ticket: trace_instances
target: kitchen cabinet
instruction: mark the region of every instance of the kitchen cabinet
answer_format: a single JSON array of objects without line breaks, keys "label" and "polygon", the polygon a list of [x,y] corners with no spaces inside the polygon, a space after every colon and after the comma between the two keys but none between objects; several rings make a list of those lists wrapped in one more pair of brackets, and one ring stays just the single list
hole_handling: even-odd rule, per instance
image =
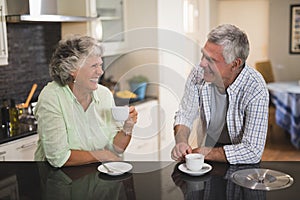
[{"label": "kitchen cabinet", "polygon": [[94,17],[98,16],[98,18],[94,20],[86,22],[70,23],[62,23],[62,38],[70,34],[77,34],[88,35],[96,38],[101,41],[104,47],[104,56],[108,56],[120,54],[125,50],[126,44],[126,38],[125,34],[126,26],[126,0],[84,0],[86,1],[80,0],[82,8],[75,5],[70,6],[70,8],[75,7],[75,11],[73,8],[73,14],[75,12],[82,15],[90,17]]},{"label": "kitchen cabinet", "polygon": [[[153,140],[158,139],[158,157],[160,161],[171,161],[170,153],[175,144],[173,129],[174,115],[178,108],[183,92],[186,79],[191,68],[191,63],[196,63],[198,52],[194,50],[196,45],[189,47],[193,40],[185,36],[183,25],[183,15],[179,14],[183,12],[183,5],[182,0],[157,0],[153,1],[141,0],[129,0],[126,5],[127,12],[126,19],[126,26],[129,33],[126,35],[127,46],[130,50],[125,55],[113,59],[113,62],[104,62],[109,64],[105,72],[107,77],[112,76],[119,82],[121,89],[126,89],[127,80],[132,76],[141,74],[147,76],[151,82],[152,90],[147,89],[147,95],[158,97],[159,106],[163,111],[158,111],[159,132],[159,136]],[[143,146],[133,148],[137,151],[131,154],[129,158],[142,159],[150,159],[151,155],[141,155],[137,152],[144,148],[148,148],[150,142]],[[128,151],[136,145],[143,144],[143,141],[136,141],[133,139],[129,146]],[[144,117],[141,113],[139,119]],[[172,9],[169,8],[172,4]],[[150,141],[154,143],[157,141]]]},{"label": "kitchen cabinet", "polygon": [[5,0],[0,0],[0,19],[1,17],[0,26],[0,65],[7,65],[8,63],[8,54],[7,39],[7,35],[6,24],[5,15],[6,11]]},{"label": "kitchen cabinet", "polygon": [[105,51],[104,53],[106,56],[120,54],[124,50],[126,46],[125,31],[125,16],[126,18],[125,12],[125,8],[126,4],[125,0],[109,0],[111,1],[103,0],[96,0],[96,6],[97,16],[99,16],[98,20],[95,20],[93,26],[91,26],[92,30],[91,29],[92,36],[102,41]]},{"label": "kitchen cabinet", "polygon": [[159,105],[157,100],[152,100],[135,106],[138,113],[138,120],[134,128],[132,138],[128,146],[123,155],[124,160],[129,161],[159,161],[159,132],[158,119]]},{"label": "kitchen cabinet", "polygon": [[33,161],[34,159],[34,153],[37,147],[38,135],[39,134],[35,134],[30,136],[29,136],[6,143],[0,145],[0,161]]}]

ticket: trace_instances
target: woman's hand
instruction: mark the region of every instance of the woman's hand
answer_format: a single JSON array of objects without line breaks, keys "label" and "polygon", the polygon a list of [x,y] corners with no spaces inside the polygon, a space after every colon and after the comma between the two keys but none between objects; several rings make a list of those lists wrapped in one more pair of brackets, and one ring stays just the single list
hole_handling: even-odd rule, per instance
[{"label": "woman's hand", "polygon": [[134,106],[130,106],[129,109],[129,119],[135,123],[137,122],[138,113],[135,108]]},{"label": "woman's hand", "polygon": [[115,151],[119,153],[125,152],[124,151],[128,145],[131,139],[131,136],[134,125],[137,121],[137,118],[138,114],[134,106],[130,106],[129,109],[129,115],[128,119],[124,122],[123,129],[117,133],[117,134],[114,138],[114,143],[113,141]]},{"label": "woman's hand", "polygon": [[130,106],[129,109],[129,116],[127,120],[126,120],[124,124],[123,129],[126,134],[131,134],[132,132],[132,130],[137,121],[138,114],[134,106]]}]

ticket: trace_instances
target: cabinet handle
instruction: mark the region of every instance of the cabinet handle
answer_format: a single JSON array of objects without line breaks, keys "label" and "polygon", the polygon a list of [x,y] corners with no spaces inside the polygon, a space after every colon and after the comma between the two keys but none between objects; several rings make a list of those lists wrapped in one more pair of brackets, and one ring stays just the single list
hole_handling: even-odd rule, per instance
[{"label": "cabinet handle", "polygon": [[2,151],[1,153],[0,151],[0,158],[3,158],[2,161],[5,161],[5,157],[6,151]]},{"label": "cabinet handle", "polygon": [[31,147],[36,146],[36,142],[34,140],[33,142],[26,144],[23,145],[19,147],[17,147],[17,150],[22,149],[30,148]]}]

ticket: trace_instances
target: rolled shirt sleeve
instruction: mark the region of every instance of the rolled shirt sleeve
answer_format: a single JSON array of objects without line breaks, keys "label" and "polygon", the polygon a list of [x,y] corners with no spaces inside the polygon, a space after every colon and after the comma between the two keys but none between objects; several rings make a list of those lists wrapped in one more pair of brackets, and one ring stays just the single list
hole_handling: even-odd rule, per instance
[{"label": "rolled shirt sleeve", "polygon": [[190,73],[187,79],[185,86],[184,94],[182,99],[181,100],[178,111],[176,112],[174,120],[174,126],[179,125],[184,125],[188,127],[191,130],[195,119],[199,113],[199,91],[201,88],[203,82],[202,75],[203,77],[200,67],[194,67]]},{"label": "rolled shirt sleeve", "polygon": [[231,164],[251,164],[260,162],[264,149],[268,125],[268,116],[269,94],[264,81],[263,78],[252,69],[247,68],[244,72],[244,69],[237,80],[229,87],[227,91],[229,95],[229,106],[227,114],[227,122],[229,134],[233,145],[226,145],[223,147],[228,161]]},{"label": "rolled shirt sleeve", "polygon": [[59,101],[58,97],[53,90],[47,90],[40,94],[39,101],[37,105],[35,115],[38,121],[38,131],[40,139],[39,140],[38,149],[35,155],[35,160],[47,160],[51,165],[55,167],[59,167],[63,166],[70,156],[71,152],[68,142],[68,137],[67,130],[63,116],[62,111],[61,104]]},{"label": "rolled shirt sleeve", "polygon": [[[229,132],[233,134],[230,134],[233,145],[225,145],[224,149],[227,159],[230,164],[249,164],[256,163],[260,162],[262,154],[264,149],[266,137],[268,120],[268,94],[261,90],[253,94],[254,97],[245,109],[245,118],[243,122],[244,115],[241,113],[235,112],[234,119],[227,121]],[[239,111],[236,107],[233,111]]]},{"label": "rolled shirt sleeve", "polygon": [[[234,82],[226,90],[228,94],[228,101],[229,103],[226,115],[226,121],[229,135],[232,145],[227,145],[223,146],[227,160],[231,164],[243,164],[258,163],[261,159],[264,148],[268,125],[268,116],[269,94],[263,77],[256,71],[252,68],[246,65]],[[185,125],[191,129],[193,122],[197,116],[197,111],[201,120],[205,122],[206,128],[209,126],[211,115],[211,102],[208,84],[202,85],[202,75],[201,70],[194,68],[188,78],[186,83],[184,95],[181,101],[178,112],[176,112],[174,126],[180,124]],[[199,107],[203,108],[199,113]]]},{"label": "rolled shirt sleeve", "polygon": [[69,158],[71,154],[71,150],[82,150],[89,151],[100,150],[106,148],[113,150],[113,139],[118,130],[119,124],[112,118],[111,111],[111,107],[114,106],[113,96],[109,90],[103,86],[99,85],[98,89],[93,92],[93,101],[85,112],[82,107],[73,94],[68,86],[62,87],[53,82],[51,82],[42,90],[36,107],[34,113],[38,123],[38,132],[39,136],[38,147],[35,153],[35,160],[47,160],[52,166],[59,167],[63,166]]}]

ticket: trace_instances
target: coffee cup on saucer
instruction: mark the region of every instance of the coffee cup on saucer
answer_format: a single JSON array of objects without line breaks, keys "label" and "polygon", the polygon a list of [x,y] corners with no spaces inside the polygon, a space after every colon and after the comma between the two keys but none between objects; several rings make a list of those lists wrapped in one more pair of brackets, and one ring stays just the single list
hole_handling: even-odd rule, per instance
[{"label": "coffee cup on saucer", "polygon": [[188,170],[193,171],[200,171],[202,169],[204,162],[204,156],[203,154],[195,153],[190,153],[185,156],[186,166]]}]

